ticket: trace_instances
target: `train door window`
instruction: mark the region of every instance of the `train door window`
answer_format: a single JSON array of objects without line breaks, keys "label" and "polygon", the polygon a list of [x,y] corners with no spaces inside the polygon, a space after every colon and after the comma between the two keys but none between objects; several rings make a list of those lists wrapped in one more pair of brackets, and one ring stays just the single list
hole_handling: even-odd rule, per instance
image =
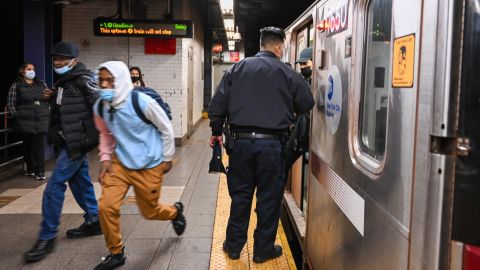
[{"label": "train door window", "polygon": [[392,15],[392,0],[371,0],[367,7],[367,21],[366,25],[367,29],[364,47],[363,72],[363,78],[360,108],[359,130],[361,151],[376,160],[381,161],[385,154],[388,100],[388,93],[391,87],[389,72],[391,63]]}]

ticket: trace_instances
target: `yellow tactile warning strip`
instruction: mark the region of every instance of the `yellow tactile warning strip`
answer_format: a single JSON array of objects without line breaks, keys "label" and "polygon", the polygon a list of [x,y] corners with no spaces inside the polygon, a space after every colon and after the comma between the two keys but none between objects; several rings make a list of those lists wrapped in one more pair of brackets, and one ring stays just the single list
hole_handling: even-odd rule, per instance
[{"label": "yellow tactile warning strip", "polygon": [[[221,174],[217,198],[217,204],[214,227],[210,264],[210,270],[221,270],[226,269],[239,270],[250,269],[267,270],[272,269],[276,270],[291,269],[297,270],[281,223],[279,224],[279,228],[277,233],[276,244],[282,246],[284,252],[282,256],[274,260],[272,260],[262,264],[253,263],[253,234],[257,221],[253,206],[250,219],[247,245],[243,249],[239,260],[230,260],[222,248],[225,235],[226,226],[228,221],[230,204],[231,201],[228,192],[226,177],[223,173]],[[256,203],[254,195],[253,205]]]}]

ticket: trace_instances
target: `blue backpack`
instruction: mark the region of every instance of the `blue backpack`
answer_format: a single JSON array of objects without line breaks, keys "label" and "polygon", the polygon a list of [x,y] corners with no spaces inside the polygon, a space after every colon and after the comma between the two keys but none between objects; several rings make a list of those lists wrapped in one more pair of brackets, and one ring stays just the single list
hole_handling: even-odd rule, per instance
[{"label": "blue backpack", "polygon": [[[132,104],[136,113],[145,123],[153,125],[153,123],[145,117],[139,105],[138,96],[138,92],[144,93],[145,94],[149,96],[155,100],[165,112],[170,120],[172,120],[171,111],[170,106],[165,102],[163,100],[159,94],[154,89],[147,87],[142,87],[144,86],[140,87],[135,87],[132,92]],[[103,102],[99,102],[98,107],[98,115],[103,118]]]}]

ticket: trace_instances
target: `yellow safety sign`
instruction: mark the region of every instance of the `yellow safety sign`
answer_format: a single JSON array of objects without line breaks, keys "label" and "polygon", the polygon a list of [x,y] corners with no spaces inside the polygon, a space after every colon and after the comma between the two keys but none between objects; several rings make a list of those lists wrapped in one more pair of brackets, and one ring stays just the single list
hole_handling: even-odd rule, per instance
[{"label": "yellow safety sign", "polygon": [[415,34],[410,35],[406,36],[395,39],[394,43],[393,54],[392,83],[392,87],[399,88],[412,88],[414,80],[414,73],[415,51]]}]

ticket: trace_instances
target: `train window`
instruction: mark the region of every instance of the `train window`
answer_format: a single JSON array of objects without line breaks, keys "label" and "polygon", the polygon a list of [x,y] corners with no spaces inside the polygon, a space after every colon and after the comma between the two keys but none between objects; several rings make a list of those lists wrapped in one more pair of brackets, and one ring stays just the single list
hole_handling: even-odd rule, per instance
[{"label": "train window", "polygon": [[390,70],[391,52],[392,0],[371,0],[368,6],[367,14],[367,35],[365,41],[365,47],[363,65],[363,77],[360,113],[359,129],[360,133],[360,146],[362,151],[377,160],[383,160],[385,152],[386,138],[386,127],[388,103],[388,93],[391,86],[390,77],[387,72]]}]

